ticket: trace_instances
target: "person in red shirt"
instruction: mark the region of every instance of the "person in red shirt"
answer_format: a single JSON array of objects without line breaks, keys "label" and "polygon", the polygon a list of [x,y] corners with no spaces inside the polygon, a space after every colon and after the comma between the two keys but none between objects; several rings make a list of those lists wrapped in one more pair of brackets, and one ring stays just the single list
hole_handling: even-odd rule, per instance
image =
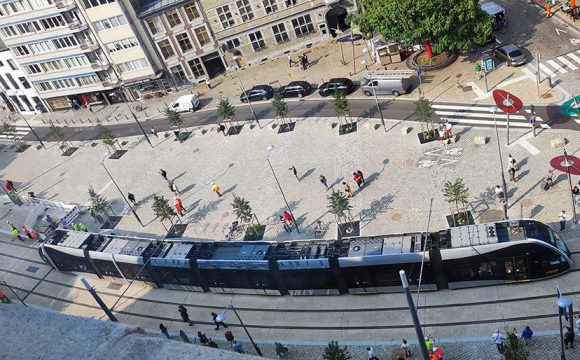
[{"label": "person in red shirt", "polygon": [[290,227],[291,226],[293,225],[293,220],[291,215],[286,211],[283,214],[284,218]]},{"label": "person in red shirt", "polygon": [[362,177],[356,172],[353,173],[353,178],[359,189],[362,187]]},{"label": "person in red shirt", "polygon": [[6,180],[5,188],[7,191],[11,191],[13,190],[15,191],[14,185],[12,181],[8,180]]}]

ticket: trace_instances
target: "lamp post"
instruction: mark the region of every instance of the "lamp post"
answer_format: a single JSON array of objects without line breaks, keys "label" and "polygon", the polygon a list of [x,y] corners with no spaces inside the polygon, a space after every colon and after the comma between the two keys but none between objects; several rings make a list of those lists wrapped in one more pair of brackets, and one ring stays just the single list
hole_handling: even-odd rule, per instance
[{"label": "lamp post", "polygon": [[424,335],[420,325],[416,310],[412,297],[410,293],[409,286],[406,275],[404,270],[400,270],[399,273],[402,284],[406,297],[413,321],[417,337],[423,358],[425,360],[429,360],[429,354],[425,344]]},{"label": "lamp post", "polygon": [[508,220],[508,196],[507,185],[505,179],[503,164],[503,160],[501,150],[499,139],[497,124],[496,117],[496,112],[499,110],[497,106],[493,106],[488,110],[493,113],[494,123],[495,130],[498,150],[501,172],[502,183],[505,194],[504,212],[504,216],[505,220]]},{"label": "lamp post", "polygon": [[121,93],[122,93],[125,100],[125,103],[135,121],[139,127],[145,137],[152,149],[154,147],[153,146],[147,134],[133,111],[129,105],[127,96],[125,95],[123,90],[124,88],[124,82],[121,82],[120,87]]},{"label": "lamp post", "polygon": [[569,161],[567,152],[564,148],[564,160],[561,165],[566,168],[567,176],[569,181],[569,185],[571,197],[573,214],[573,220],[575,224],[577,220],[577,218],[576,209],[574,195],[572,191],[572,185],[570,171],[570,167],[574,166],[574,163],[571,161]]},{"label": "lamp post", "polygon": [[[385,132],[387,131],[382,110],[379,104],[377,96],[375,89],[374,81],[371,79],[369,79],[372,89],[376,104],[377,109],[378,109],[383,127]],[[368,64],[365,58],[361,62],[365,67],[368,75],[369,68],[368,70]]]},{"label": "lamp post", "polygon": [[109,318],[110,320],[114,322],[118,322],[117,318],[114,315],[111,311],[102,300],[91,285],[90,285],[83,275],[82,277],[81,275],[80,279],[83,284],[99,305]]},{"label": "lamp post", "polygon": [[556,302],[556,303],[558,307],[560,332],[561,348],[561,360],[566,360],[565,351],[563,328],[562,317],[562,313],[567,311],[567,310],[572,304],[571,300],[561,295],[562,294],[558,291],[559,296]]},{"label": "lamp post", "polygon": [[136,212],[127,199],[115,180],[114,179],[111,174],[106,167],[104,163],[105,158],[110,155],[107,151],[104,156],[100,163],[111,180],[128,206],[135,217],[136,219],[143,228],[144,226],[141,220]]},{"label": "lamp post", "polygon": [[242,92],[246,97],[249,106],[254,119],[259,127],[260,128],[262,128],[259,122],[252,106],[251,101],[246,91],[239,74],[237,64],[238,56],[233,56],[234,64],[231,65],[234,69],[236,73],[238,79],[240,83],[240,85]]},{"label": "lamp post", "polygon": [[300,233],[295,216],[294,216],[285,196],[285,195],[279,182],[273,167],[270,161],[269,157],[271,152],[274,148],[274,145],[270,144],[267,148],[268,152],[267,157],[266,159],[268,163],[276,182],[284,201],[289,213],[292,217],[297,233]]},{"label": "lamp post", "polygon": [[250,341],[252,344],[258,355],[262,357],[263,355],[260,349],[254,341],[242,320],[237,311],[233,305],[234,304],[230,304],[225,310],[216,317],[216,321],[219,322],[224,322],[226,319],[226,312],[230,309],[232,310],[238,319]]}]

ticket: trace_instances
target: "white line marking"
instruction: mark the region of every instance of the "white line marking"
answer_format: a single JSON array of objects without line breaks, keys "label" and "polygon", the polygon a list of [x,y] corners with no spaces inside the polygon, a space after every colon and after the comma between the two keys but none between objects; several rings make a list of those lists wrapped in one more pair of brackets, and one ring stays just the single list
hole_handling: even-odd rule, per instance
[{"label": "white line marking", "polygon": [[490,108],[490,106],[469,106],[453,105],[437,104],[433,104],[431,107],[435,109],[439,109],[462,110],[467,110],[471,111],[471,110],[488,112]]},{"label": "white line marking", "polygon": [[467,85],[471,86],[474,91],[477,95],[481,97],[486,95],[486,93],[479,88],[474,82],[468,82]]},{"label": "white line marking", "polygon": [[561,57],[556,58],[566,65],[566,67],[567,67],[573,70],[577,70],[578,68],[571,62],[566,58],[563,56],[559,56]]},{"label": "white line marking", "polygon": [[544,72],[546,77],[550,76],[554,76],[555,75],[553,71],[545,65],[542,63],[539,64],[541,72]]},{"label": "white line marking", "polygon": [[578,63],[580,64],[580,57],[579,57],[572,53],[566,55],[568,56]]},{"label": "white line marking", "polygon": [[559,72],[563,74],[567,73],[568,71],[566,70],[561,66],[553,60],[547,60],[549,61],[545,61],[549,64]]},{"label": "white line marking", "polygon": [[537,80],[536,74],[528,68],[525,67],[521,69],[524,74],[526,74],[532,81],[536,82]]},{"label": "white line marking", "polygon": [[527,141],[529,138],[533,137],[533,133],[531,132],[526,134],[514,142],[514,144],[517,144],[521,146],[531,154],[536,155],[540,154],[540,150],[538,149]]},{"label": "white line marking", "polygon": [[[459,124],[465,124],[486,125],[494,125],[494,120],[482,120],[472,119],[450,118],[441,118],[444,119],[449,120],[449,122]],[[515,127],[530,128],[531,126],[530,124],[519,122],[510,122],[510,127]],[[505,127],[507,122],[505,121],[497,121],[498,126]],[[548,125],[543,125],[546,126],[550,128]]]},{"label": "white line marking", "polygon": [[[455,116],[468,117],[480,117],[493,119],[494,115],[491,113],[473,113],[463,112],[439,111],[435,111],[436,114],[441,115]],[[525,116],[521,115],[517,115],[511,114],[509,119],[520,120],[527,120]],[[494,116],[498,119],[507,119],[507,114],[502,113],[498,113]]]},{"label": "white line marking", "polygon": [[510,80],[505,81],[495,86],[498,88],[507,86],[520,81],[527,79],[528,75],[524,75]]}]

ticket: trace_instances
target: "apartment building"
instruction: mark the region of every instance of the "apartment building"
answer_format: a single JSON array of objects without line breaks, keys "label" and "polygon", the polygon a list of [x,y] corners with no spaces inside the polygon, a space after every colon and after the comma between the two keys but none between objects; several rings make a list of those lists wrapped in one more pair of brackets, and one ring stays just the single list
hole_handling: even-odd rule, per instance
[{"label": "apartment building", "polygon": [[223,59],[223,55],[211,31],[205,11],[198,0],[158,0],[142,4],[138,11],[138,16],[143,22],[148,32],[148,36],[158,55],[173,78],[177,85],[186,85],[192,83],[199,83],[207,78],[211,78],[225,71],[226,65]]},{"label": "apartment building", "polygon": [[0,42],[0,95],[3,105],[13,112],[19,112],[23,114],[32,114],[38,111],[45,111],[46,107],[40,98],[37,92],[28,79],[26,75],[18,65],[12,55],[11,51]]}]

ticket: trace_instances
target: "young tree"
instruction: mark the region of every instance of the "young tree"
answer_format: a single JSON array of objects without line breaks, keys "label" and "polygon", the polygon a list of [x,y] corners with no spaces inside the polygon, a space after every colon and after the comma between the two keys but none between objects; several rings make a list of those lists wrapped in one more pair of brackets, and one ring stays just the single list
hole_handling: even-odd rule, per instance
[{"label": "young tree", "polygon": [[[468,220],[467,215],[468,194],[469,190],[465,184],[462,178],[457,178],[454,182],[448,181],[445,182],[443,190],[443,195],[446,201],[449,203],[451,212],[451,217],[453,220],[453,224],[456,225],[454,213],[450,205],[454,204],[458,219],[460,224],[464,223]],[[461,204],[463,210],[462,214],[459,210],[459,204]]]},{"label": "young tree", "polygon": [[166,116],[170,126],[173,126],[178,127],[179,130],[183,124],[183,120],[178,112],[175,111],[167,107],[164,111],[164,115]]},{"label": "young tree", "polygon": [[117,146],[116,148],[117,141],[110,130],[110,129],[105,126],[99,121],[98,120],[96,127],[99,134],[99,138],[101,138],[104,144],[112,150],[112,153],[115,153],[117,150]]},{"label": "young tree", "polygon": [[173,226],[173,218],[176,214],[172,207],[170,205],[168,200],[163,196],[154,195],[154,200],[152,208],[156,216],[162,222],[168,219]]},{"label": "young tree", "polygon": [[249,201],[235,195],[234,196],[234,200],[231,206],[233,207],[236,218],[246,223],[251,221],[253,216],[252,208],[249,204]]},{"label": "young tree", "polygon": [[508,336],[504,344],[506,348],[506,352],[505,352],[504,356],[506,360],[526,360],[528,357],[525,340],[519,337],[514,333],[510,331],[507,331]]},{"label": "young tree", "polygon": [[333,95],[333,102],[335,107],[335,111],[336,115],[340,122],[341,118],[344,118],[345,122],[350,122],[348,121],[349,109],[348,102],[343,92],[339,91],[335,91]]},{"label": "young tree", "polygon": [[322,356],[324,360],[350,360],[351,358],[350,352],[346,346],[340,347],[336,341],[331,341],[326,347]]},{"label": "young tree", "polygon": [[276,117],[283,123],[285,123],[286,116],[288,112],[288,107],[286,103],[284,101],[280,94],[275,94],[272,100],[272,104]]},{"label": "young tree", "polygon": [[[428,99],[422,96],[415,102],[416,107],[416,111],[415,111],[417,118],[419,121],[421,126],[421,130],[426,138],[430,137],[434,135],[434,129],[432,116],[433,112],[434,112]],[[424,130],[424,122],[426,125],[427,131]]]},{"label": "young tree", "polygon": [[473,44],[484,43],[492,33],[493,19],[482,10],[477,0],[462,0],[451,2],[447,0],[360,0],[358,4],[360,10],[353,18],[353,22],[359,25],[363,34],[371,34],[377,30],[386,39],[400,42],[406,45],[411,45],[424,41],[427,59],[432,57],[432,46],[436,53],[446,50],[469,50]]},{"label": "young tree", "polygon": [[228,99],[220,99],[220,100],[217,106],[217,115],[220,119],[220,120],[224,122],[232,119],[235,115],[235,109],[229,101]]},{"label": "young tree", "polygon": [[108,220],[109,216],[107,209],[109,207],[109,203],[107,199],[103,196],[97,193],[92,186],[89,186],[88,191],[89,197],[89,201],[94,212],[98,215],[104,215]]},{"label": "young tree", "polygon": [[351,213],[352,208],[347,197],[342,191],[338,190],[333,190],[331,194],[327,198],[329,202],[327,206],[329,212],[335,216],[338,225],[342,222],[349,223],[352,228],[353,219]]},{"label": "young tree", "polygon": [[52,136],[57,139],[57,140],[60,144],[60,148],[63,153],[69,148],[69,145],[67,144],[67,140],[61,128],[56,126],[55,125],[51,123],[50,127],[50,131]]}]

